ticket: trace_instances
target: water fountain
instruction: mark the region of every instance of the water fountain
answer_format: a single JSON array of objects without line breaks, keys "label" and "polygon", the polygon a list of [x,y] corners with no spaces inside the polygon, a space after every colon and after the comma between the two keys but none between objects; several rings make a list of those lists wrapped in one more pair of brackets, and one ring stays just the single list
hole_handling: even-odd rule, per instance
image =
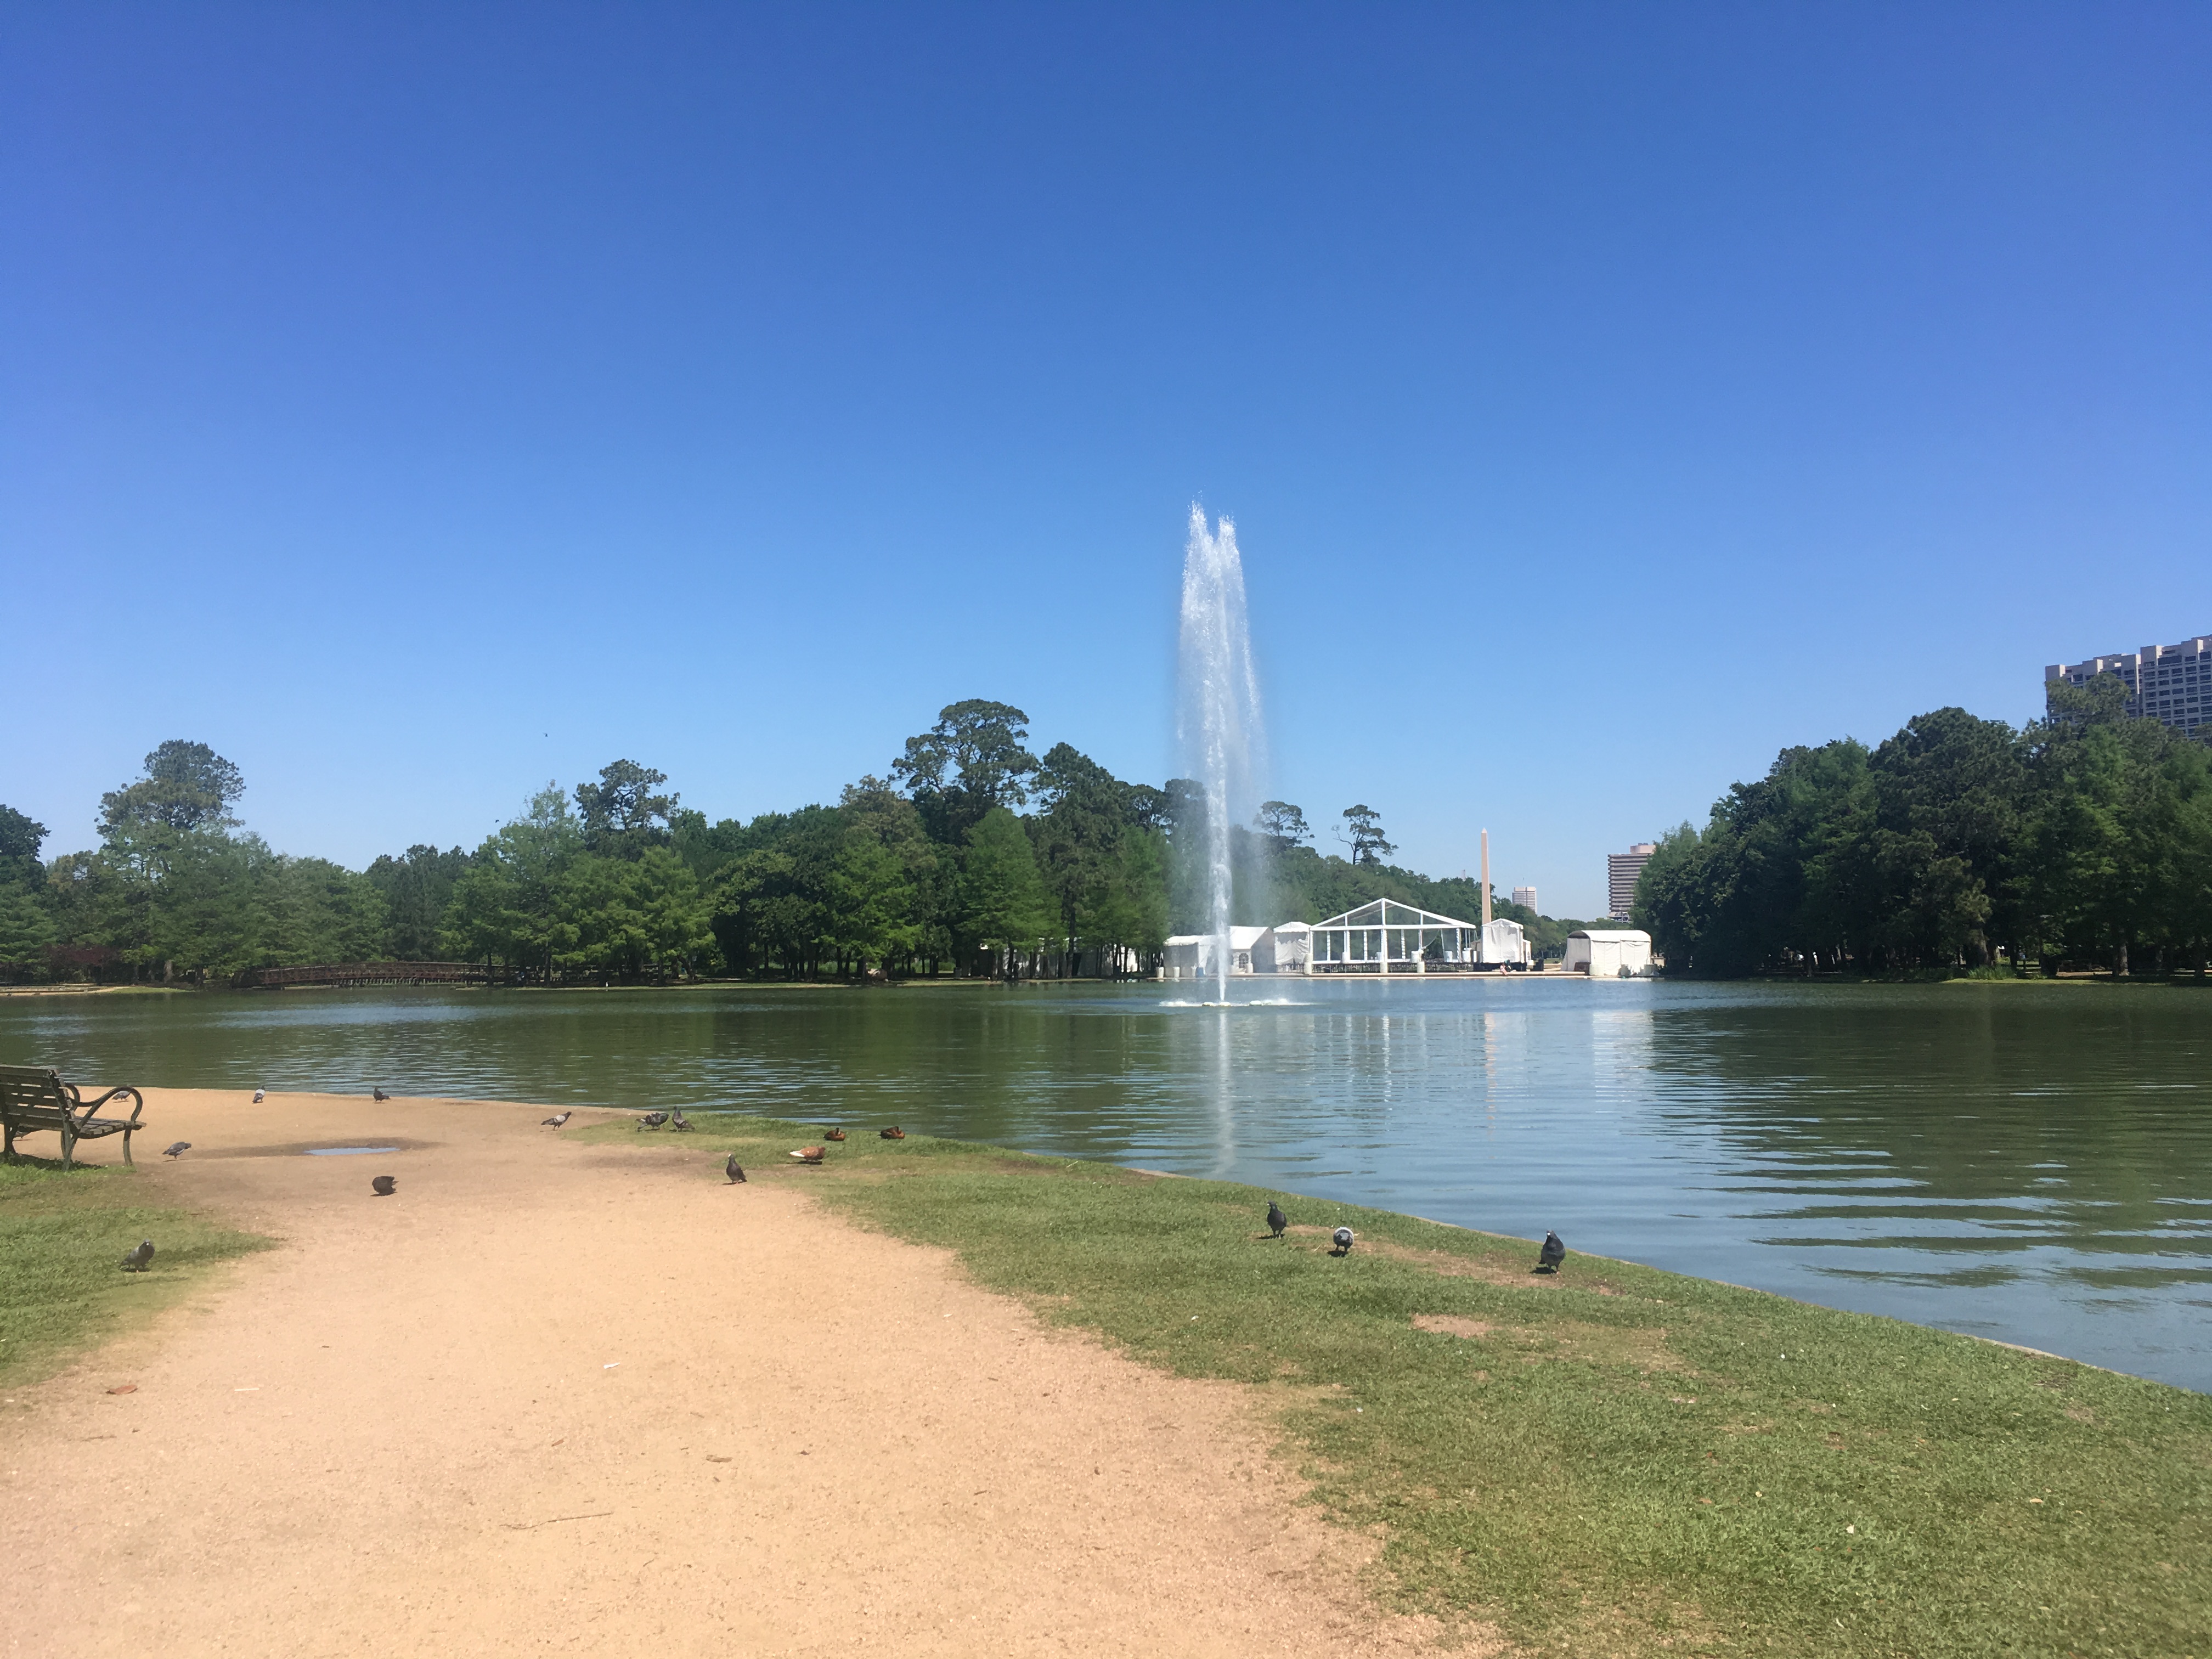
[{"label": "water fountain", "polygon": [[1226,1004],[1231,952],[1232,825],[1255,805],[1254,785],[1265,748],[1257,687],[1250,651],[1244,583],[1233,523],[1224,515],[1210,533],[1205,512],[1194,503],[1190,511],[1181,605],[1179,735],[1189,771],[1205,794],[1204,844],[1207,910],[1219,1003]]}]

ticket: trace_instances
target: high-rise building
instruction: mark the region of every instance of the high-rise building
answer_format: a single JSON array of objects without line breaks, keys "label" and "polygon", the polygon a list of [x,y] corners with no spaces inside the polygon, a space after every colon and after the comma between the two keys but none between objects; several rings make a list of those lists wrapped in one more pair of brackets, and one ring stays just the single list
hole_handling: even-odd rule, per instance
[{"label": "high-rise building", "polygon": [[1611,918],[1626,921],[1630,916],[1635,891],[1642,870],[1656,851],[1656,843],[1636,843],[1625,854],[1607,855]]},{"label": "high-rise building", "polygon": [[2153,719],[2187,735],[2212,722],[2212,635],[2165,647],[2145,647],[2136,653],[2096,657],[2075,664],[2047,665],[2045,672],[2046,688],[2060,683],[2081,685],[2100,675],[2110,674],[2120,679],[2129,690],[2125,712],[2130,716]]},{"label": "high-rise building", "polygon": [[1522,886],[1513,890],[1512,901],[1516,905],[1522,907],[1533,912],[1538,912],[1538,902],[1537,890],[1534,887]]}]

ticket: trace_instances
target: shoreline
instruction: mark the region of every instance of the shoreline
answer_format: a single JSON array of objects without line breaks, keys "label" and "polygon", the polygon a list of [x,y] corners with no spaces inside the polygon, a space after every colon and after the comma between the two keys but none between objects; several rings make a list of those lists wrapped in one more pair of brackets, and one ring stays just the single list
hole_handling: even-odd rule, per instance
[{"label": "shoreline", "polygon": [[[88,1447],[65,1427],[85,1401],[188,1454],[151,1498],[164,1544],[109,1571],[150,1577],[179,1608],[118,1624],[143,1650],[197,1653],[215,1601],[268,1596],[227,1532],[216,1547],[195,1504],[237,1528],[318,1526],[331,1466],[386,1559],[423,1565],[364,1581],[351,1537],[283,1571],[304,1612],[428,1629],[392,1596],[434,1578],[440,1618],[481,1602],[536,1631],[499,1540],[620,1525],[589,1559],[545,1556],[538,1593],[565,1590],[580,1570],[611,1628],[661,1614],[653,1590],[617,1583],[618,1563],[707,1538],[762,1619],[753,1645],[787,1628],[840,1651],[865,1645],[872,1587],[821,1573],[825,1550],[912,1577],[902,1633],[921,1651],[965,1651],[947,1609],[988,1603],[1029,1633],[1168,1652],[1243,1651],[1256,1631],[1323,1620],[1338,1653],[1418,1651],[1436,1642],[1643,1654],[1746,1632],[1801,1653],[1862,1643],[1876,1650],[1949,1651],[2018,1632],[2017,1652],[2056,1655],[2117,1624],[2133,1633],[2116,1651],[2187,1652],[2212,1617],[2204,1552],[2212,1509],[2212,1398],[1970,1337],[1591,1256],[1537,1276],[1529,1243],[1291,1194],[1285,1238],[1260,1225],[1266,1190],[929,1138],[884,1142],[857,1121],[818,1169],[787,1158],[826,1126],[701,1111],[692,1135],[639,1128],[635,1114],[584,1108],[559,1132],[520,1103],[279,1096],[255,1109],[228,1091],[149,1091],[149,1130],[195,1142],[181,1164],[143,1160],[136,1186],[278,1240],[10,1402],[26,1484],[7,1486],[22,1534],[125,1540],[140,1510],[109,1512],[99,1494],[138,1489],[127,1433]],[[1163,1422],[1205,1425],[1115,1504],[1115,1573],[1170,1585],[1169,1625],[1135,1595],[1098,1626],[1049,1579],[1094,1589],[1092,1444],[1152,1457]],[[1305,1516],[1296,1610],[1233,1565],[1249,1510],[1268,1538]],[[68,1620],[99,1613],[60,1586],[41,1607],[59,1650],[119,1652]],[[698,1522],[726,1498],[701,1455],[734,1457],[767,1507]],[[750,1412],[750,1439],[701,1454],[688,1425]],[[921,1559],[907,1533],[941,1504],[976,1505]],[[289,1157],[308,1146],[371,1136],[406,1149],[374,1159]],[[255,1469],[265,1524],[218,1501],[235,1468]],[[943,1455],[966,1443],[979,1492],[955,1498]],[[1026,1612],[1002,1601],[1008,1552],[1047,1565],[1015,1577]],[[2135,1547],[2124,1561],[2080,1547],[2119,1530]],[[423,1504],[452,1468],[474,1498]],[[367,1197],[367,1174],[397,1172],[394,1200]],[[1010,1480],[1028,1494],[1005,1512],[984,1498]],[[504,1628],[475,1636],[487,1651],[522,1650]],[[596,1449],[589,1480],[568,1462],[576,1443]],[[1336,1224],[1358,1235],[1349,1255],[1330,1254]]]}]

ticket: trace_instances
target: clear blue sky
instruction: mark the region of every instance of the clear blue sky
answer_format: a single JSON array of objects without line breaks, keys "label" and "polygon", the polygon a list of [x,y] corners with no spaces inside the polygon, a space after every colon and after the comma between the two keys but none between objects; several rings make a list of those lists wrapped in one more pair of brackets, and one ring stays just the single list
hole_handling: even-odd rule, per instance
[{"label": "clear blue sky", "polygon": [[1417,868],[1468,869],[1486,823],[1501,887],[1533,880],[1554,915],[1601,906],[1604,853],[1692,816],[1787,743],[1881,735],[1947,703],[2019,722],[2038,713],[2043,664],[2212,630],[2212,18],[2203,5],[1156,6],[14,6],[0,30],[0,554],[9,674],[0,707],[0,797],[52,826],[48,854],[89,844],[96,802],[167,737],[205,739],[246,769],[245,817],[282,850],[361,862],[416,841],[472,844],[548,777],[572,785],[618,755],[654,764],[714,817],[831,799],[958,697],[1002,698],[1127,777],[1173,772],[1174,610],[1187,504],[1231,514],[1244,549],[1279,793],[1320,820],[1371,803]]}]

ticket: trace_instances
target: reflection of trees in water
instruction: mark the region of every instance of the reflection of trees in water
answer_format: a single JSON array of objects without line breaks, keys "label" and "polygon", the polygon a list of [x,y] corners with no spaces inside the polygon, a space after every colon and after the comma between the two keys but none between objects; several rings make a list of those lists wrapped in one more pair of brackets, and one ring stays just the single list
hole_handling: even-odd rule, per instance
[{"label": "reflection of trees in water", "polygon": [[[1714,1138],[1745,1163],[1722,1174],[1742,1192],[1814,1200],[1754,1213],[1791,1226],[1777,1244],[1911,1249],[1931,1256],[1921,1273],[1837,1268],[1830,1271],[1964,1286],[2014,1277],[2015,1270],[1987,1259],[2059,1246],[2087,1256],[2166,1257],[2109,1267],[2066,1264],[2064,1277],[2115,1288],[2212,1279],[2212,1096],[2205,1078],[2208,1008],[2186,994],[2111,993],[2088,988],[1935,987],[1916,994],[1819,990],[1710,1006],[1668,1007],[1657,1018],[1650,1076],[1662,1133]],[[1851,1223],[1831,1234],[1805,1229],[1823,1220]]]}]

